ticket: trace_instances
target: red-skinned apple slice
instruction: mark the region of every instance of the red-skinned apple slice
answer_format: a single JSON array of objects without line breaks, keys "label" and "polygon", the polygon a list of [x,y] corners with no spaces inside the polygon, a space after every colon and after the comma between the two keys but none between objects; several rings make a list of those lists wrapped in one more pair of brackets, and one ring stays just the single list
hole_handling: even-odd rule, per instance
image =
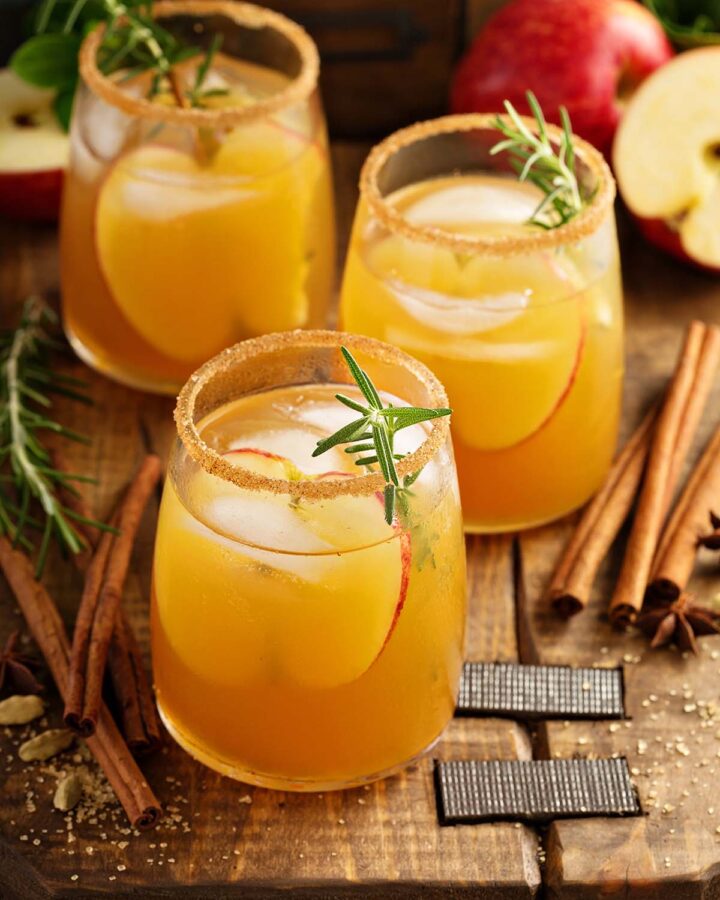
[{"label": "red-skinned apple slice", "polygon": [[0,70],[0,214],[18,220],[51,222],[57,220],[64,174],[69,152],[68,138],[62,131],[51,109],[53,93],[30,86],[9,70]]},{"label": "red-skinned apple slice", "polygon": [[[397,524],[391,527],[384,522],[382,494],[362,497],[339,496],[326,503],[314,503],[310,509],[301,504],[294,509],[302,527],[310,530],[330,552],[308,557],[308,566],[320,566],[312,585],[312,593],[301,600],[305,618],[315,622],[313,632],[323,630],[322,651],[308,642],[301,629],[290,629],[281,639],[283,664],[295,680],[314,687],[329,687],[351,682],[365,674],[378,660],[387,646],[399,620],[408,592],[412,551],[410,535]],[[339,522],[351,521],[362,546],[371,534],[397,532],[397,540],[386,540],[367,546],[363,553],[374,558],[363,561],[369,570],[381,572],[382,577],[373,591],[358,590],[357,571],[349,572],[344,555],[331,551]],[[331,471],[317,475],[303,475],[294,463],[284,457],[256,448],[242,446],[225,454],[233,463],[271,477],[283,478],[332,479],[352,477],[349,472]],[[302,560],[296,576],[303,581]]]},{"label": "red-skinned apple slice", "polygon": [[613,151],[613,164],[623,199],[648,239],[664,250],[683,260],[714,271],[720,271],[720,105],[716,102],[720,80],[720,47],[707,47],[683,53],[649,77],[632,98],[616,136]]}]

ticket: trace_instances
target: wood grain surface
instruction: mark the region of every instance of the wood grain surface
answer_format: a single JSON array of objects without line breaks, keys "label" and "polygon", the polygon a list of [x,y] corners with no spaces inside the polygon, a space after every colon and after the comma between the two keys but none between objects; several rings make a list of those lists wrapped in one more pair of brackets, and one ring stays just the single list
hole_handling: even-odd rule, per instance
[{"label": "wood grain surface", "polygon": [[[94,769],[79,749],[46,764],[23,765],[16,757],[25,729],[0,729],[0,899],[9,900],[55,897],[269,898],[289,895],[308,898],[373,897],[581,898],[596,897],[711,898],[720,893],[720,796],[717,773],[720,768],[720,639],[703,639],[700,658],[687,660],[674,651],[649,651],[643,638],[614,634],[603,618],[617,561],[611,559],[600,577],[590,608],[567,625],[550,616],[540,596],[571,523],[566,521],[519,536],[468,539],[470,610],[467,657],[471,659],[626,665],[629,723],[552,723],[531,734],[522,724],[496,720],[454,720],[433,754],[440,759],[627,754],[648,816],[632,820],[567,820],[540,832],[510,824],[438,828],[430,758],[401,775],[365,789],[319,795],[296,795],[248,788],[206,770],[173,745],[141,764],[169,813],[155,832],[133,835],[117,805],[99,788],[97,808],[66,815],[51,808],[58,772],[68,763]],[[685,323],[694,316],[720,322],[720,282],[659,257],[628,230],[623,236],[628,318],[628,370],[624,427],[630,429],[671,368]],[[89,379],[93,407],[62,406],[63,420],[93,436],[92,446],[72,449],[75,463],[98,478],[90,499],[97,515],[105,515],[143,453],[152,448],[165,456],[173,438],[170,400],[145,396],[103,379],[69,357],[67,369]],[[57,301],[57,250],[54,230],[0,223],[0,316],[10,325],[23,297],[36,290]],[[124,603],[147,650],[147,605],[156,505],[147,512],[135,550]],[[341,242],[345,242],[355,201],[355,180],[366,146],[343,144],[334,146]],[[47,581],[69,624],[78,603],[79,581],[72,567],[55,558]],[[0,641],[22,624],[5,584],[0,585]],[[707,553],[696,586],[705,600],[718,591],[718,557]],[[714,425],[720,392],[715,392],[696,449]],[[46,718],[52,726],[60,721],[54,695]]]}]

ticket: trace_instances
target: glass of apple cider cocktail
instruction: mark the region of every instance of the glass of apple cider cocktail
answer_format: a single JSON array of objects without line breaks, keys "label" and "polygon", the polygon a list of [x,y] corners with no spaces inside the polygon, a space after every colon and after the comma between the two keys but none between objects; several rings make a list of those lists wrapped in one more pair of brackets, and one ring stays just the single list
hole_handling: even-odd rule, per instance
[{"label": "glass of apple cider cocktail", "polygon": [[314,43],[300,27],[279,14],[246,3],[180,0],[153,4],[153,15],[169,34],[198,51],[174,65],[166,79],[151,70],[120,69],[106,76],[102,65],[103,25],[86,38],[80,53],[81,86],[76,101],[71,132],[71,160],[66,179],[61,225],[61,273],[64,325],[73,347],[85,361],[116,379],[143,389],[174,393],[196,367],[230,343],[268,332],[324,325],[334,272],[334,230],[332,193],[325,126],[317,90],[318,58]]},{"label": "glass of apple cider cocktail", "polygon": [[180,394],[176,414],[179,437],[172,456],[159,519],[155,551],[152,610],[153,669],[159,708],[170,733],[192,756],[227,775],[262,786],[296,791],[344,788],[382,777],[408,764],[432,745],[453,714],[462,662],[466,596],[465,551],[457,482],[447,417],[407,425],[394,438],[395,467],[401,485],[393,511],[387,507],[387,481],[374,463],[329,437],[356,420],[365,402],[342,356],[348,349],[375,386],[386,414],[395,418],[448,406],[442,386],[426,367],[397,349],[371,339],[327,331],[296,331],[248,340],[218,355],[193,375]]},{"label": "glass of apple cider cocktail", "polygon": [[[512,530],[552,520],[583,504],[600,485],[613,456],[619,419],[623,365],[622,291],[613,208],[614,182],[600,153],[579,138],[573,140],[579,185],[586,200],[579,213],[556,228],[528,223],[543,197],[540,187],[517,178],[506,152],[490,151],[501,139],[494,116],[449,116],[407,128],[389,137],[371,152],[361,174],[361,193],[342,285],[341,327],[393,343],[427,364],[445,384],[453,411],[453,436],[466,530],[477,533]],[[560,142],[561,131],[547,125],[550,142]],[[523,119],[526,128],[537,127],[533,119]]]}]

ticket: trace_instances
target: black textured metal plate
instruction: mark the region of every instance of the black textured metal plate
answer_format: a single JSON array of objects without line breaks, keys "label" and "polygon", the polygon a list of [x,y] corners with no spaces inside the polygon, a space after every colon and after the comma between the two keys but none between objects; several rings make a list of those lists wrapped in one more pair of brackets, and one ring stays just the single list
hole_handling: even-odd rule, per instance
[{"label": "black textured metal plate", "polygon": [[623,668],[572,668],[568,666],[541,666],[506,663],[471,663],[464,666],[456,712],[460,716],[473,716],[488,715],[528,720],[555,719],[616,719],[625,717]]},{"label": "black textured metal plate", "polygon": [[509,760],[481,761],[466,760],[438,761],[435,767],[439,820],[442,825],[468,824],[504,820],[543,822],[561,818],[610,817],[641,815],[641,810],[625,758],[605,759],[565,759],[522,761]]}]

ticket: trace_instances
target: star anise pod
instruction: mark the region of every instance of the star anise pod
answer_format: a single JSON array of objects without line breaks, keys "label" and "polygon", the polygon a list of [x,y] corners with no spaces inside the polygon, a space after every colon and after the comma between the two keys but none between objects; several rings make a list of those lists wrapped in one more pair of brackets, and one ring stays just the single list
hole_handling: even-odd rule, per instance
[{"label": "star anise pod", "polygon": [[698,653],[696,636],[705,635],[720,634],[720,615],[707,608],[695,605],[690,594],[683,594],[674,601],[657,603],[639,615],[636,625],[646,634],[652,638],[651,646],[655,648],[674,642],[680,650]]},{"label": "star anise pod", "polygon": [[709,515],[711,524],[713,530],[699,538],[698,543],[703,547],[714,550],[720,549],[720,517],[711,511]]},{"label": "star anise pod", "polygon": [[36,694],[42,691],[42,687],[33,674],[32,669],[39,665],[38,661],[16,650],[16,644],[20,633],[16,631],[10,635],[0,653],[0,692],[5,687],[10,687],[15,693],[24,694]]}]

